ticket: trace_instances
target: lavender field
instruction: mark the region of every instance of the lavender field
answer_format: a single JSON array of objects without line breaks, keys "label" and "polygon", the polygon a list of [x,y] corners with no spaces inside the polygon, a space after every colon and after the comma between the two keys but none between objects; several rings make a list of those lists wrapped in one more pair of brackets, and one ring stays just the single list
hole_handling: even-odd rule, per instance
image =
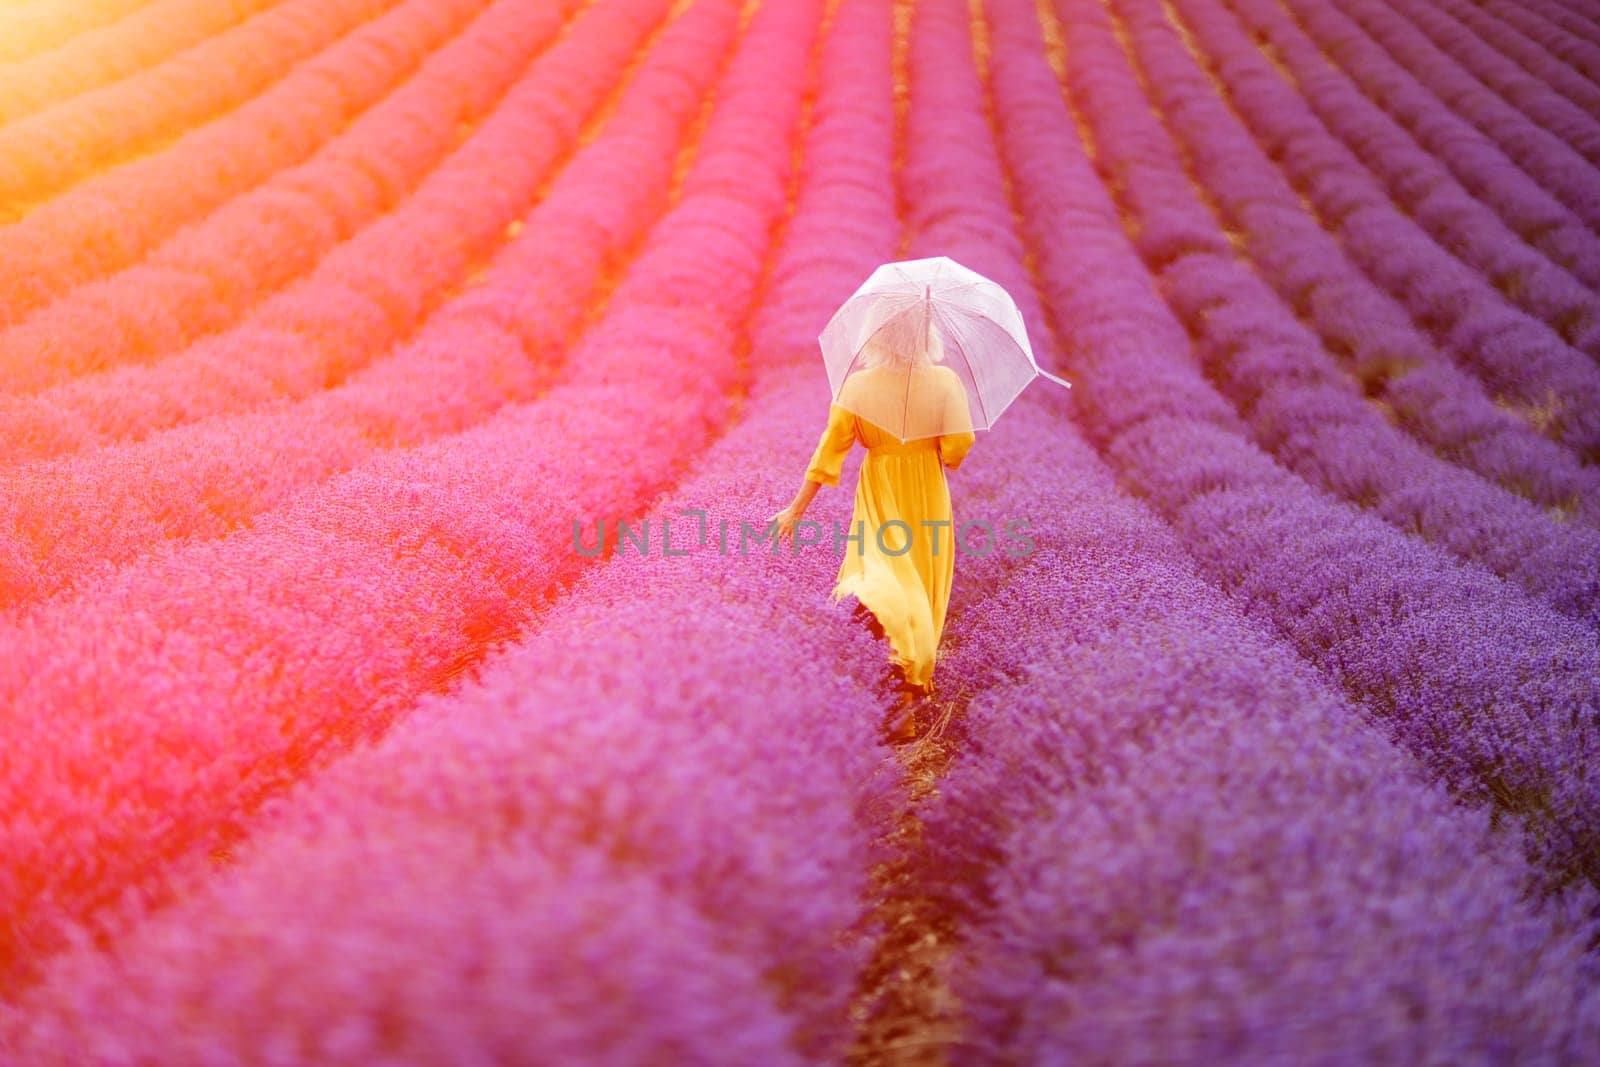
[{"label": "lavender field", "polygon": [[[465,1064],[1597,1064],[1600,1058],[1600,6],[1585,0],[0,0],[0,1065]],[[792,493],[829,411],[818,332],[880,262],[947,255],[1012,293],[1039,361],[1073,389],[1028,388],[949,478],[957,519],[1027,523],[1028,552],[961,546],[933,694],[916,705],[917,741],[891,744],[886,645],[829,596],[840,545],[738,547]],[[810,517],[846,526],[859,449]],[[646,552],[594,534],[622,522],[657,539]]]}]

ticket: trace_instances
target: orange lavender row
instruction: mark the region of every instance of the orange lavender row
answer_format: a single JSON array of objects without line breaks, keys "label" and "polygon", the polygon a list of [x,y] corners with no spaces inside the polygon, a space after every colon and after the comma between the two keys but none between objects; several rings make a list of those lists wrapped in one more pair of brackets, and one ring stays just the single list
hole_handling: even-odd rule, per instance
[{"label": "orange lavender row", "polygon": [[394,0],[288,0],[124,80],[89,91],[0,127],[0,203],[10,212],[42,200],[201,121],[242,104],[280,79],[297,63],[313,55],[359,25],[380,15]]},{"label": "orange lavender row", "polygon": [[[536,197],[551,168],[572,150],[586,116],[615,93],[614,79],[585,65],[595,61],[623,67],[644,31],[630,8],[596,7],[584,21],[585,32],[568,36],[533,62],[491,116],[391,212],[336,246],[306,275],[260,304],[230,330],[206,338],[149,366],[129,366],[72,381],[33,397],[0,397],[0,451],[15,459],[48,457],[147,436],[157,430],[287,396],[296,397],[336,384],[408,336],[467,282],[467,274],[503,244],[510,226]],[[207,256],[195,269],[212,271],[207,280],[242,302],[254,269],[228,257]],[[406,168],[393,156],[377,167],[392,197],[400,197]],[[368,174],[340,166],[332,181]],[[305,214],[313,225],[328,222],[309,209]]]},{"label": "orange lavender row", "polygon": [[[121,364],[154,362],[167,352],[228,326],[256,302],[312,268],[327,251],[400,204],[460,141],[459,123],[477,124],[492,109],[535,51],[558,30],[563,9],[549,5],[501,4],[482,14],[483,0],[410,0],[323,54],[327,70],[339,70],[339,82],[321,80],[312,93],[279,107],[280,122],[296,122],[297,141],[282,144],[286,163],[297,145],[309,146],[344,117],[328,103],[343,96],[352,104],[373,103],[303,162],[285,166],[248,191],[224,200],[209,214],[192,219],[155,247],[140,250],[132,240],[123,249],[140,257],[28,310],[20,299],[12,305],[14,324],[0,332],[0,393],[24,394]],[[166,161],[169,171],[195,162],[195,152],[176,147]],[[171,189],[170,198],[207,198],[188,181]],[[162,215],[161,203],[146,201],[137,210]],[[32,294],[45,293],[45,280],[34,276]]]},{"label": "orange lavender row", "polygon": [[[300,162],[397,87],[436,45],[467,21],[468,12],[454,4],[431,6],[407,3],[371,21],[289,71],[281,80],[235,109],[178,134],[160,149],[111,167],[38,204],[0,231],[0,324],[9,327],[24,321],[29,313],[72,291],[140,261],[164,240],[231,199]],[[362,186],[376,186],[363,195],[388,205],[400,194],[386,190],[383,167],[345,174],[344,196],[360,199]],[[531,51],[558,31],[566,5],[538,5],[530,15],[540,32],[527,47]],[[136,323],[128,323],[113,333],[137,339]],[[211,283],[190,285],[206,295],[218,289]],[[522,37],[508,38],[507,50]]]},{"label": "orange lavender row", "polygon": [[[411,447],[476,424],[507,403],[530,399],[560,378],[569,344],[612,273],[663,210],[688,129],[730,49],[738,10],[725,0],[700,5],[655,48],[643,39],[666,14],[666,0],[596,8],[585,16],[484,126],[463,158],[453,159],[418,193],[419,211],[392,216],[389,236],[402,235],[405,249],[456,248],[455,258],[409,256],[410,271],[394,276],[395,251],[358,239],[335,254],[346,264],[361,264],[367,284],[360,294],[316,274],[295,287],[301,303],[275,300],[265,310],[281,318],[289,307],[320,329],[312,337],[262,344],[272,317],[100,393],[104,410],[125,421],[161,406],[165,397],[187,417],[216,412],[142,441],[18,468],[10,475],[15,491],[0,507],[19,536],[2,539],[10,562],[0,567],[0,605],[13,606],[67,590],[108,564],[125,564],[173,539],[217,538],[299,493],[388,449]],[[598,134],[568,160],[582,116],[551,122],[552,110],[596,105],[599,81],[643,43],[640,66]],[[451,280],[465,272],[469,233],[481,247],[500,243],[505,211],[527,201],[560,162],[567,162],[471,288],[448,299]],[[376,316],[375,297],[407,292],[418,331],[389,352],[390,333],[340,337],[339,324]]]},{"label": "orange lavender row", "polygon": [[147,4],[150,0],[36,0],[14,8],[0,8],[0,62],[13,63],[34,57],[41,53],[61,48],[91,33],[128,16]]},{"label": "orange lavender row", "polygon": [[[714,536],[720,522],[759,521],[812,442],[827,396],[813,346],[821,321],[895,245],[888,7],[873,0],[844,0],[825,35],[795,207],[751,330],[755,380],[740,423],[696,460],[697,473],[647,515],[653,530],[669,519],[682,556],[612,556],[545,612],[540,626],[458,691],[426,701],[381,741],[329,768],[283,802],[238,853],[237,863],[116,938],[114,954],[83,947],[57,960],[0,1034],[42,1064],[95,1055],[101,1041],[161,1058],[203,1047],[241,1052],[285,1039],[319,1056],[336,1047],[352,1058],[460,1059],[464,1050],[509,1060],[531,1045],[553,1060],[789,1063],[840,1059],[850,1032],[847,1005],[873,933],[863,914],[897,775],[876,744],[879,650],[825,598],[833,561],[826,552],[719,554]],[[703,546],[685,536],[681,508],[703,509],[712,535]]]}]

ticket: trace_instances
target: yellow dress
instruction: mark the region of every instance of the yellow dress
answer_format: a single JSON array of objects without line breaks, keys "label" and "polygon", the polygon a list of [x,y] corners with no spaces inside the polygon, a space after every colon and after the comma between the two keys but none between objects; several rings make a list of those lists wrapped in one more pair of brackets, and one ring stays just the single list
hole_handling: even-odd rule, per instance
[{"label": "yellow dress", "polygon": [[[908,682],[930,689],[953,578],[956,538],[945,467],[956,470],[974,442],[965,390],[955,372],[944,366],[924,364],[912,368],[888,366],[857,372],[847,379],[839,399],[859,411],[904,410],[908,391],[915,395],[917,408],[905,417],[914,430],[942,429],[943,433],[903,442],[876,423],[835,402],[830,404],[828,421],[806,471],[808,480],[837,486],[845,456],[858,440],[868,449],[859,471],[849,529],[837,533],[844,554],[832,594],[834,603],[851,593],[876,616],[891,645],[891,661],[901,666]],[[915,374],[916,390],[909,391],[907,374]],[[863,536],[856,543],[842,539],[860,531]],[[898,413],[881,421],[898,425]]]}]

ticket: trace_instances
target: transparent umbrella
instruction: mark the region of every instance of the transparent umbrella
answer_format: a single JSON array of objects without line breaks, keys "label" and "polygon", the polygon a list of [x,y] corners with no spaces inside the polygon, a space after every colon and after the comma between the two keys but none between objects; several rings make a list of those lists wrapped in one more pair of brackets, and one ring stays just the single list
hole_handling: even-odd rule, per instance
[{"label": "transparent umbrella", "polygon": [[[905,441],[963,430],[990,429],[1015,398],[1038,376],[1069,388],[1071,383],[1037,366],[1021,314],[1012,298],[999,284],[944,256],[881,264],[831,318],[818,337],[835,402]],[[959,397],[950,387],[952,375],[965,390],[966,410],[962,412]]]}]

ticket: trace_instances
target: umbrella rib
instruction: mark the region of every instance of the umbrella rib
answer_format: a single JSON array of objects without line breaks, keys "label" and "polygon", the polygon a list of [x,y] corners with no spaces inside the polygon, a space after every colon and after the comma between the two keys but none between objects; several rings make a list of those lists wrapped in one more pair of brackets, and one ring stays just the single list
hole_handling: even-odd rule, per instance
[{"label": "umbrella rib", "polygon": [[985,426],[989,427],[989,420],[981,389],[976,387],[976,376],[974,376],[975,391],[977,394],[980,410]]},{"label": "umbrella rib", "polygon": [[909,428],[906,424],[909,416],[909,399],[912,374],[915,368],[913,367],[908,367],[906,390],[904,401],[904,411],[902,417],[902,422],[900,440],[904,443],[907,439],[904,435],[904,431]]},{"label": "umbrella rib", "polygon": [[989,424],[986,406],[983,399],[983,391],[977,380],[978,376],[976,367],[969,355],[966,362],[973,378],[974,392],[977,398],[982,418],[986,428]]}]

